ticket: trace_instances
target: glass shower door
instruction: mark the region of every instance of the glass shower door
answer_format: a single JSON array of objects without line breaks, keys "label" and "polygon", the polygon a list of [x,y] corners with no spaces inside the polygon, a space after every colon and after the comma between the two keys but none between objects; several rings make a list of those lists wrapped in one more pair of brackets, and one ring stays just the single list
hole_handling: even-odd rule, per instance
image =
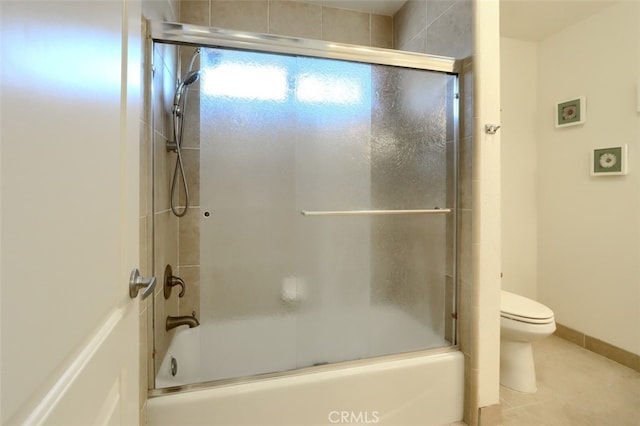
[{"label": "glass shower door", "polygon": [[452,274],[453,234],[447,207],[455,207],[454,140],[447,137],[447,126],[452,124],[451,104],[454,76],[433,72],[333,60],[217,49],[203,49],[201,60],[200,162],[201,320],[203,326],[202,357],[208,360],[208,380],[231,378],[450,345],[444,334],[447,274]]},{"label": "glass shower door", "polygon": [[208,329],[203,334],[202,357],[209,360],[204,371],[214,380],[296,368],[296,318],[293,310],[281,297],[282,286],[288,277],[294,276],[295,229],[290,225],[295,219],[295,136],[291,122],[295,104],[290,99],[288,70],[295,66],[296,58],[203,48],[201,56],[202,81],[201,92],[201,217],[200,231],[201,249],[201,323]]}]

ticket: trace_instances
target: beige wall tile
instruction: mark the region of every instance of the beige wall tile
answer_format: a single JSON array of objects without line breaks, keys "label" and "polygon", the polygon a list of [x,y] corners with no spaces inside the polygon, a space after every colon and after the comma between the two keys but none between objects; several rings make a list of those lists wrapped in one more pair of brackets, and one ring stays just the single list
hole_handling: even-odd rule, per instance
[{"label": "beige wall tile", "polygon": [[466,361],[471,361],[471,358],[465,358],[465,411],[463,419],[468,425],[478,425],[479,413],[476,407],[478,407],[478,379],[479,371],[470,366],[471,362],[467,363]]},{"label": "beige wall tile", "polygon": [[151,198],[152,190],[152,175],[151,170],[152,160],[152,136],[153,132],[150,123],[145,123],[141,123],[140,164],[140,195],[139,206],[140,216],[143,217],[152,214]]},{"label": "beige wall tile", "polygon": [[461,101],[460,110],[460,122],[461,138],[469,137],[473,136],[473,130],[474,106],[473,97],[474,83],[473,62],[471,58],[462,59],[462,71],[460,75],[460,97]]},{"label": "beige wall tile", "polygon": [[[182,154],[189,194],[189,207],[195,207],[200,205],[200,149],[183,149]],[[179,202],[180,206],[185,206],[186,204],[185,194],[181,178],[179,180]]]},{"label": "beige wall tile", "polygon": [[322,40],[368,46],[370,45],[370,23],[369,14],[360,12],[324,7],[322,10]]},{"label": "beige wall tile", "polygon": [[190,208],[186,215],[180,218],[179,232],[180,258],[180,265],[185,266],[200,265],[200,208],[194,207],[196,208]]},{"label": "beige wall tile", "polygon": [[165,63],[161,55],[168,50],[156,44],[156,53],[154,58],[155,70],[152,83],[154,108],[153,117],[153,128],[155,132],[165,137],[169,135],[172,129],[170,118],[168,114],[172,103],[175,86],[176,76],[175,70],[170,70]]},{"label": "beige wall tile", "polygon": [[466,137],[468,138],[461,139],[459,145],[459,173],[458,177],[459,181],[459,196],[458,201],[460,209],[470,210],[472,207],[472,187],[471,183],[472,179],[473,153],[473,149],[472,145],[473,141],[472,137]]},{"label": "beige wall tile", "polygon": [[189,24],[211,26],[210,17],[210,0],[180,0],[180,22]]},{"label": "beige wall tile", "polygon": [[147,373],[147,389],[153,388],[155,381],[155,373],[154,350],[154,327],[153,329],[155,294],[154,297],[149,297],[146,299],[147,303],[146,326],[147,331],[146,338],[147,339],[146,344],[147,348],[146,352],[147,356],[147,363],[146,367]]},{"label": "beige wall tile", "polygon": [[403,44],[399,49],[403,51],[421,53],[425,53],[426,49],[426,29],[422,31],[410,40]]},{"label": "beige wall tile", "polygon": [[142,0],[142,13],[145,18],[173,22],[178,20],[178,0],[163,1],[153,0]]},{"label": "beige wall tile", "polygon": [[200,301],[200,266],[181,266],[179,270],[179,275],[185,282],[185,296],[179,300],[179,307],[180,315],[191,315],[195,310],[197,318],[201,318]]},{"label": "beige wall tile", "polygon": [[155,173],[154,180],[154,204],[153,208],[154,212],[158,212],[168,210],[170,205],[169,202],[171,179],[173,170],[170,167],[170,156],[176,155],[167,153],[166,148],[167,138],[156,132],[154,135],[154,169]]},{"label": "beige wall tile", "polygon": [[459,280],[470,283],[473,282],[473,245],[471,239],[471,235],[473,231],[472,220],[473,222],[473,212],[470,210],[461,210],[459,213],[459,227],[458,264]]},{"label": "beige wall tile", "polygon": [[162,281],[166,264],[177,265],[177,219],[169,210],[155,214],[155,242],[156,246],[155,253],[155,267],[154,274],[159,281],[156,286],[154,303],[155,339],[155,363],[156,373],[160,362],[167,348],[170,341],[164,327],[166,315],[178,315],[178,307],[177,300],[164,300]]},{"label": "beige wall tile", "polygon": [[453,277],[448,275],[444,278],[446,279],[445,294],[445,307],[444,316],[445,320],[444,333],[444,338],[449,342],[454,342],[455,331],[454,326],[455,322],[452,316],[454,312],[455,288]]},{"label": "beige wall tile", "polygon": [[152,263],[151,254],[152,243],[151,234],[152,230],[150,225],[151,217],[144,216],[139,219],[139,230],[140,252],[139,268],[143,276],[152,275],[151,267]]},{"label": "beige wall tile", "polygon": [[472,291],[473,293],[472,283],[463,281],[458,283],[458,345],[465,355],[470,357],[472,354],[471,338],[472,332]]},{"label": "beige wall tile", "polygon": [[199,81],[191,85],[187,94],[184,118],[184,122],[182,142],[181,146],[184,148],[200,148],[200,142],[200,81]]},{"label": "beige wall tile", "polygon": [[393,32],[393,18],[389,16],[370,14],[370,20],[371,28],[370,45],[373,47],[392,49],[394,47]]},{"label": "beige wall tile", "polygon": [[427,27],[426,48],[426,53],[452,57],[459,59],[465,58],[471,55],[472,51],[472,28],[471,21],[472,3],[469,1],[462,1],[456,3]]},{"label": "beige wall tile", "polygon": [[322,31],[322,7],[317,5],[303,3],[292,1],[271,1],[269,12],[269,33],[311,39],[321,39]]},{"label": "beige wall tile", "polygon": [[139,345],[139,393],[138,397],[139,401],[139,406],[142,407],[146,401],[148,385],[148,368],[147,370],[149,355],[147,342],[149,341],[148,328],[148,314],[150,311],[147,307],[148,305],[147,300],[153,299],[150,297],[144,301],[140,301],[141,307],[141,311],[139,317],[139,334],[140,338]]},{"label": "beige wall tile", "polygon": [[[438,1],[426,1],[426,23],[427,27],[442,15],[457,2],[461,0],[436,0]],[[463,1],[468,1],[470,4],[470,0],[462,0]]]},{"label": "beige wall tile", "polygon": [[170,264],[175,268],[178,264],[178,218],[169,211],[165,211],[161,216],[164,222],[163,226],[166,232],[164,248],[157,248],[157,250],[163,250],[164,254],[165,263],[160,265],[155,265],[157,270],[159,266],[162,273],[158,276],[163,276],[165,265]]},{"label": "beige wall tile", "polygon": [[154,301],[154,323],[155,325],[154,336],[155,345],[153,353],[154,365],[154,370],[153,375],[156,376],[163,358],[167,350],[169,341],[167,333],[164,326],[166,320],[166,316],[164,306],[164,297],[161,290],[161,292],[155,294]]},{"label": "beige wall tile", "polygon": [[412,40],[425,30],[426,26],[426,2],[423,0],[408,0],[405,4],[396,14],[393,19],[394,19],[393,29],[394,33],[394,46],[396,49],[420,52],[425,53],[421,50],[415,50],[415,46],[411,49],[407,48]]},{"label": "beige wall tile", "polygon": [[253,0],[233,1],[211,0],[211,25],[215,27],[220,27],[238,30],[264,33],[268,32],[268,0]]},{"label": "beige wall tile", "polygon": [[497,426],[502,424],[501,417],[501,404],[495,404],[479,408],[479,417],[478,422],[479,426]]}]

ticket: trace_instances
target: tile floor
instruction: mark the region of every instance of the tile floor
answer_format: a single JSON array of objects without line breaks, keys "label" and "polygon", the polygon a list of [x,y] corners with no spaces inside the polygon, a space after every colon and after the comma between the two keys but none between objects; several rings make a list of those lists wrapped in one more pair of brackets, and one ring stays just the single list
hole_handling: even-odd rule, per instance
[{"label": "tile floor", "polygon": [[502,407],[502,426],[640,426],[640,373],[555,336],[534,343],[533,349],[536,368],[538,391],[534,394],[525,394],[501,386],[500,396]]}]

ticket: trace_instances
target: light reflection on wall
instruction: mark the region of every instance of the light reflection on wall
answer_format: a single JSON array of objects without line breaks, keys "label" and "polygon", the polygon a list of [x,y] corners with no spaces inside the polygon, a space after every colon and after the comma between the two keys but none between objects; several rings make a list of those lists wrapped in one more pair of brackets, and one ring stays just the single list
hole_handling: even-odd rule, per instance
[{"label": "light reflection on wall", "polygon": [[110,95],[119,96],[121,87],[121,35],[117,33],[103,33],[94,29],[76,27],[66,28],[58,26],[54,27],[45,23],[38,26],[39,44],[31,48],[30,38],[35,35],[27,31],[17,22],[2,22],[11,26],[3,31],[2,69],[5,82],[15,88],[41,92],[53,92],[66,97],[94,97],[98,95]]}]

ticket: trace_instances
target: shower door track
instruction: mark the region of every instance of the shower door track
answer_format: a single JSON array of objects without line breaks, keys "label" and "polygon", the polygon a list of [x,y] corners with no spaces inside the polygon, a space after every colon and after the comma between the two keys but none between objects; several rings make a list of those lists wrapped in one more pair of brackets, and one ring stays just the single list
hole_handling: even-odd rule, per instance
[{"label": "shower door track", "polygon": [[188,24],[149,20],[147,24],[147,34],[153,41],[169,43],[209,47],[223,47],[244,50],[342,60],[371,64],[386,65],[439,72],[458,75],[462,64],[454,58],[388,49],[296,38],[276,35],[239,31],[220,28]]},{"label": "shower door track", "polygon": [[330,372],[346,369],[378,364],[415,359],[460,351],[459,345],[452,345],[450,346],[427,349],[409,352],[378,356],[364,359],[358,359],[320,365],[311,366],[276,372],[257,374],[248,376],[193,383],[163,388],[149,389],[148,394],[149,398],[158,397],[171,394],[181,393],[228,386],[261,382],[267,380],[298,376],[303,376],[309,374]]}]

